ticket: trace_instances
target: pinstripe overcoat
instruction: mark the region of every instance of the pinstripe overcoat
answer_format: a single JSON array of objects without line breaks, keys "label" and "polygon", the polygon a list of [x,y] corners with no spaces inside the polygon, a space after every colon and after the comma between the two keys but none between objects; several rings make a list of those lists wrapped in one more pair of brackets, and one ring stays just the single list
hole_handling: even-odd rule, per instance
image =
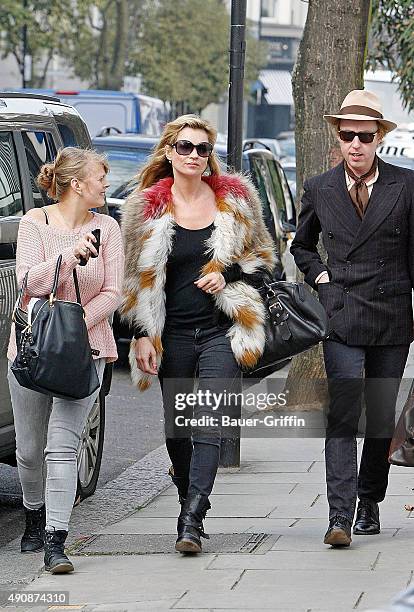
[{"label": "pinstripe overcoat", "polygon": [[[412,289],[414,285],[414,171],[378,161],[379,176],[373,187],[367,210],[362,220],[358,216],[347,190],[343,163],[323,174],[312,178],[305,182],[302,203],[297,232],[291,248],[296,264],[304,274],[307,283],[318,290],[319,298],[330,318],[332,338],[354,346],[387,345],[409,344],[413,337]],[[328,270],[330,282],[315,286],[315,280],[320,272]],[[321,259],[317,246],[320,234],[328,256],[326,264]]]}]

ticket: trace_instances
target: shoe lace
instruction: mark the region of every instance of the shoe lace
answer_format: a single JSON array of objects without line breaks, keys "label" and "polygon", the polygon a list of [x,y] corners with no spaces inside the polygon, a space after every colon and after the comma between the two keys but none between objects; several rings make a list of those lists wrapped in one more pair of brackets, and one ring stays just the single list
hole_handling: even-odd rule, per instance
[{"label": "shoe lace", "polygon": [[332,525],[337,524],[340,528],[344,528],[345,530],[350,528],[350,521],[344,517],[340,515],[336,515],[332,520]]}]

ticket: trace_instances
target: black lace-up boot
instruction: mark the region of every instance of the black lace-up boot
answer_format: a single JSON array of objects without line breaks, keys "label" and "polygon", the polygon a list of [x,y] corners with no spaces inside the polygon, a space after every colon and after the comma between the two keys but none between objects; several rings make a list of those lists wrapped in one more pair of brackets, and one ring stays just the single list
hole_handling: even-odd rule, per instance
[{"label": "black lace-up boot", "polygon": [[32,553],[37,552],[43,549],[44,543],[45,515],[45,506],[43,505],[39,510],[30,510],[24,507],[26,523],[25,531],[21,540],[21,553]]}]

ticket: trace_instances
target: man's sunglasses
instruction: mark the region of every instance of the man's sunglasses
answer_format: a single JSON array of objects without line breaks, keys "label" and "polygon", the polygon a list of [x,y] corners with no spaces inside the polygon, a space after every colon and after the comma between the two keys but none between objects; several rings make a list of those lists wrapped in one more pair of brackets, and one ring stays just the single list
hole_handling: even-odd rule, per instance
[{"label": "man's sunglasses", "polygon": [[175,148],[177,153],[180,155],[190,155],[195,148],[199,157],[206,158],[211,154],[213,149],[213,145],[208,142],[202,142],[196,145],[188,140],[179,140],[171,146]]},{"label": "man's sunglasses", "polygon": [[352,142],[357,135],[361,143],[372,143],[377,132],[372,133],[370,132],[356,132],[352,131],[338,130],[339,136],[342,141],[347,142]]}]

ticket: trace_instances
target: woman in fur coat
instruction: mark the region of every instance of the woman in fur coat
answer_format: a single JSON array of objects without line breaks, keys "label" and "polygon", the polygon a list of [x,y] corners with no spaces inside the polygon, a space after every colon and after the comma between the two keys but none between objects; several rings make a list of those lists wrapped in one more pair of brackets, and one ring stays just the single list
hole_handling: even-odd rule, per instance
[{"label": "woman in fur coat", "polygon": [[[155,375],[159,378],[163,396],[167,449],[172,462],[170,473],[179,493],[181,511],[178,520],[176,550],[182,552],[200,552],[203,524],[219,462],[223,405],[211,402],[212,393],[240,391],[241,369],[254,366],[264,350],[264,306],[255,285],[265,271],[271,272],[275,264],[274,245],[263,221],[261,203],[250,181],[239,175],[222,174],[213,149],[217,133],[207,122],[194,115],[184,115],[167,124],[152,156],[140,173],[138,186],[126,201],[122,224],[126,256],[126,272],[123,314],[135,330],[130,352],[130,362],[133,381],[142,391],[148,388]],[[199,383],[197,396],[191,395],[196,372]]]}]

